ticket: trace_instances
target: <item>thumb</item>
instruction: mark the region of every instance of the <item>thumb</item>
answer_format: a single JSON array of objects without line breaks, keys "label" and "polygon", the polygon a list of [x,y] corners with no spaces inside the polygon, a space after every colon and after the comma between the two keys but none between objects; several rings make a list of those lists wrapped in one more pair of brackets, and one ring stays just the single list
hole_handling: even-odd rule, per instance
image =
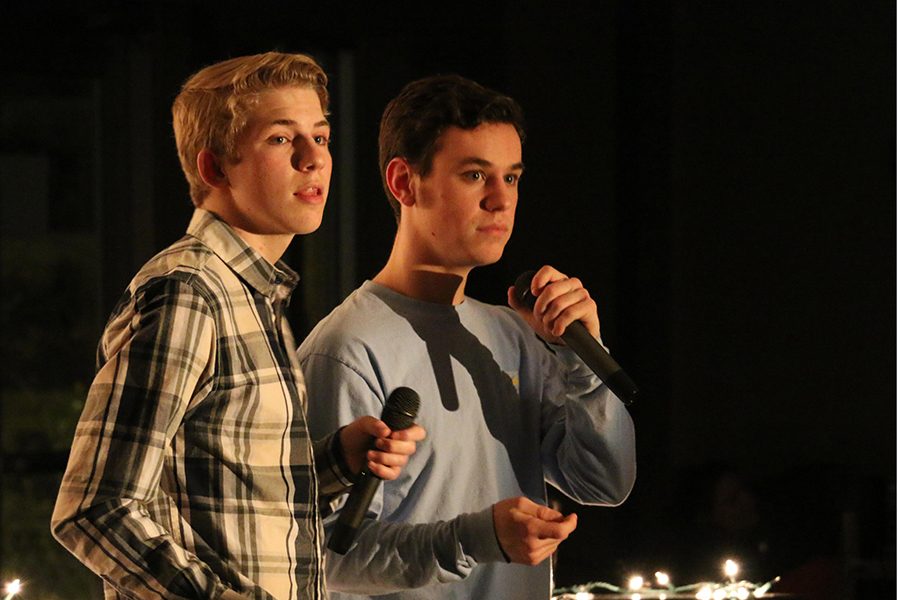
[{"label": "thumb", "polygon": [[374,437],[388,437],[391,433],[391,429],[382,421],[376,417],[367,415],[360,418],[359,421],[362,431],[367,434]]}]

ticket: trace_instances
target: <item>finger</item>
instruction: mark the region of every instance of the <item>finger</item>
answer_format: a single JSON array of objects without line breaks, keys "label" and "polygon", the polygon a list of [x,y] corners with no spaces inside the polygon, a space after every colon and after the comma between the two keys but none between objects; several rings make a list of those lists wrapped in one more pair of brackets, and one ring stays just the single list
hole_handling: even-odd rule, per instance
[{"label": "finger", "polygon": [[556,335],[561,335],[569,325],[580,320],[588,329],[593,329],[593,325],[598,319],[596,315],[597,308],[595,303],[585,291],[584,293],[572,292],[554,303],[543,317],[544,325]]},{"label": "finger", "polygon": [[549,265],[544,265],[537,271],[532,279],[531,286],[531,290],[534,296],[538,297],[542,291],[549,283],[567,279],[567,276]]},{"label": "finger", "polygon": [[532,517],[530,521],[527,525],[528,529],[532,536],[540,539],[565,540],[575,527],[575,520],[550,521],[546,521]]},{"label": "finger", "polygon": [[569,326],[576,322],[581,322],[592,336],[596,338],[599,334],[599,328],[594,326],[598,319],[593,318],[590,311],[586,311],[572,309],[564,311],[557,319],[553,321],[552,327],[549,327],[556,336],[560,337],[565,333]]},{"label": "finger", "polygon": [[562,523],[548,522],[541,521],[536,526],[534,534],[535,537],[542,540],[550,540],[559,543],[568,538],[569,534],[574,530],[574,527],[569,527]]},{"label": "finger", "polygon": [[426,430],[420,426],[415,424],[410,427],[405,429],[394,431],[389,435],[390,439],[402,441],[416,442],[424,440],[426,438],[427,434]]},{"label": "finger", "polygon": [[508,531],[502,544],[505,549],[515,562],[520,562],[530,564],[536,564],[553,552],[562,540],[539,538],[524,527],[514,531]]},{"label": "finger", "polygon": [[513,507],[508,508],[508,513],[511,520],[516,523],[526,523],[534,517],[520,509]]},{"label": "finger", "polygon": [[577,278],[566,278],[549,284],[543,288],[535,303],[535,307],[542,316],[554,308],[554,304],[561,304],[565,307],[581,298],[577,296],[575,301],[568,295],[585,289],[581,281]]},{"label": "finger", "polygon": [[384,481],[390,481],[396,479],[403,470],[399,467],[392,467],[370,461],[367,464],[368,471]]},{"label": "finger", "polygon": [[524,534],[526,538],[541,539],[553,539],[562,540],[568,535],[566,532],[567,527],[563,523],[561,516],[559,520],[545,520],[538,517],[537,515],[524,512],[515,508],[510,508],[510,516],[513,522],[524,528]]},{"label": "finger", "polygon": [[548,297],[552,294],[556,294],[552,299],[545,303],[542,318],[552,320],[556,319],[565,311],[574,308],[583,310],[586,313],[591,310],[593,301],[587,289],[582,286],[578,286],[570,288],[567,285],[566,288],[559,288],[551,292],[548,287],[546,294]]},{"label": "finger", "polygon": [[513,507],[522,513],[544,520],[557,520],[563,517],[562,513],[548,506],[533,501],[526,497],[518,497]]},{"label": "finger", "polygon": [[542,509],[552,510],[545,506],[534,502],[526,497],[515,497],[510,507],[510,513],[520,522],[526,521],[527,519],[537,517]]},{"label": "finger", "polygon": [[391,433],[391,429],[382,421],[372,416],[363,416],[358,421],[364,433],[377,438],[383,438],[389,436]]},{"label": "finger", "polygon": [[564,539],[548,538],[541,538],[534,536],[524,539],[524,544],[530,553],[541,552],[546,552],[551,553]]},{"label": "finger", "polygon": [[539,564],[554,553],[561,542],[560,540],[549,540],[526,545],[522,552],[523,562],[531,565],[535,565]]},{"label": "finger", "polygon": [[[561,336],[567,327],[576,321],[580,321],[595,338],[600,335],[600,327],[597,304],[588,291],[576,277],[567,280],[554,283],[546,288],[536,304],[536,314],[541,320],[542,327],[549,331],[555,336]],[[538,303],[542,312],[537,314]]]},{"label": "finger", "polygon": [[572,533],[577,527],[577,514],[571,513],[562,520],[559,523],[566,537]]},{"label": "finger", "polygon": [[407,464],[410,454],[395,452],[386,452],[375,450],[369,450],[366,455],[366,460],[390,467],[402,467]]},{"label": "finger", "polygon": [[546,506],[538,505],[538,510],[535,516],[543,520],[550,521],[557,521],[563,519],[563,514],[556,510]]},{"label": "finger", "polygon": [[377,450],[379,450],[384,453],[403,455],[411,455],[415,453],[417,447],[415,442],[394,440],[390,438],[377,438],[374,444]]}]

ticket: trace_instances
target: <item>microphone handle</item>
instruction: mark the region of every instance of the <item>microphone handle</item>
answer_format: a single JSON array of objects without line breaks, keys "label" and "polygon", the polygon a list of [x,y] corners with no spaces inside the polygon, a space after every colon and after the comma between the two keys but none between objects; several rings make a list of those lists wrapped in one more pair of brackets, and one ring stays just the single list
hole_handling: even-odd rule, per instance
[{"label": "microphone handle", "polygon": [[368,469],[364,469],[354,484],[354,493],[350,494],[345,504],[341,509],[339,517],[329,537],[327,546],[331,550],[341,555],[346,554],[355,538],[359,525],[362,521],[376,491],[382,480],[368,471]]},{"label": "microphone handle", "polygon": [[[335,524],[327,543],[329,549],[339,554],[345,554],[349,549],[364,518],[378,487],[382,480],[371,472],[364,466],[354,484]],[[406,387],[400,387],[394,390],[387,399],[382,410],[381,419],[392,431],[405,430],[413,425],[420,406],[420,396],[413,390]],[[375,449],[375,443],[373,439],[371,448]]]},{"label": "microphone handle", "polygon": [[639,390],[636,385],[612,357],[600,347],[596,339],[591,335],[580,321],[576,321],[568,326],[561,337],[566,343],[624,404],[631,404],[637,395]]}]

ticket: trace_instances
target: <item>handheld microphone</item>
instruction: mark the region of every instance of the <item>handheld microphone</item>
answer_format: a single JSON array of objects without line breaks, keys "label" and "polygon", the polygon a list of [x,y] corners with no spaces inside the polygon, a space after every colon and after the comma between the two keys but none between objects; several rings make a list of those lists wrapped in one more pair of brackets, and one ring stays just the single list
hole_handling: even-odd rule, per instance
[{"label": "handheld microphone", "polygon": [[[561,337],[565,342],[581,359],[607,386],[624,404],[628,405],[632,403],[637,396],[639,390],[631,379],[588,331],[580,321],[576,321],[568,325]],[[536,271],[526,271],[517,278],[514,285],[516,298],[523,304],[533,309],[536,298],[531,292],[531,283]]]},{"label": "handheld microphone", "polygon": [[[349,550],[376,491],[382,480],[364,467],[354,484],[336,522],[328,541],[327,548],[342,555]],[[404,387],[399,387],[392,392],[385,403],[380,419],[393,431],[407,429],[413,425],[420,406],[420,397],[414,390]]]}]

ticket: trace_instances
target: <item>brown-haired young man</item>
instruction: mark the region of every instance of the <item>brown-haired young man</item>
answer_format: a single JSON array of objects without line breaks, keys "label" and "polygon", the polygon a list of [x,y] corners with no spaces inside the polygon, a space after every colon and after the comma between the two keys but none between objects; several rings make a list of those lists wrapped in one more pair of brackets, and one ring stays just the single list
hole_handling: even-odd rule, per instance
[{"label": "brown-haired young man", "polygon": [[[185,237],[155,256],[137,273],[109,319],[98,349],[98,369],[79,422],[52,519],[56,538],[104,580],[106,598],[173,599],[325,599],[319,500],[347,491],[350,477],[367,462],[372,472],[386,479],[395,478],[425,432],[418,426],[395,433],[375,417],[364,417],[311,443],[305,420],[306,391],[284,310],[298,277],[280,259],[294,235],[314,232],[321,222],[331,175],[326,75],[311,57],[295,54],[268,53],[231,59],[205,68],[188,79],[173,105],[174,130],[180,158],[196,208]],[[379,451],[368,451],[373,435]]]},{"label": "brown-haired young man", "polygon": [[430,432],[397,480],[385,483],[360,529],[355,546],[345,555],[328,554],[329,585],[337,599],[356,594],[387,599],[548,599],[551,591],[550,555],[576,526],[575,514],[565,516],[546,506],[546,481],[581,503],[614,505],[623,502],[634,484],[635,466],[633,422],[622,404],[558,338],[577,319],[599,339],[598,308],[580,282],[546,265],[530,282],[537,299],[533,312],[516,301],[510,288],[510,308],[485,304],[464,295],[470,270],[498,261],[512,232],[522,165],[522,112],[513,100],[458,76],[437,76],[410,83],[384,110],[379,141],[383,182],[399,225],[387,264],[316,327],[298,351],[310,387],[310,430],[319,434],[379,408],[392,388],[408,385],[423,398],[417,420]]}]

